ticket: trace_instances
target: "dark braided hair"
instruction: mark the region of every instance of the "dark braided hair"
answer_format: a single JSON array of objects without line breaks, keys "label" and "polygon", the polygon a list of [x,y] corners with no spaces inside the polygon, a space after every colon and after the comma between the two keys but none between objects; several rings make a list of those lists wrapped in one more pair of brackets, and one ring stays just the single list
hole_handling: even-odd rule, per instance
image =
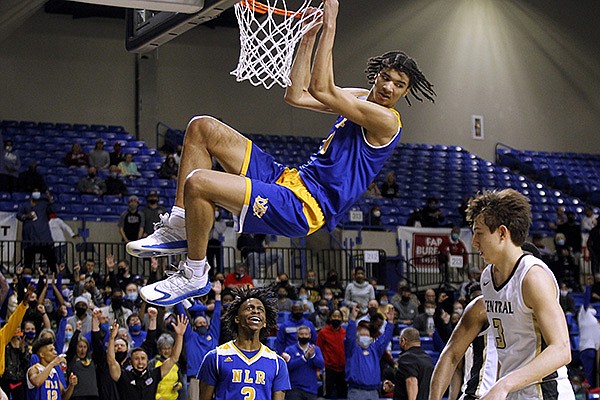
[{"label": "dark braided hair", "polygon": [[[435,92],[433,89],[433,85],[428,81],[423,73],[419,69],[415,60],[411,58],[403,52],[399,51],[389,51],[380,56],[373,57],[368,60],[366,72],[368,80],[370,84],[374,83],[377,76],[382,69],[387,68],[392,68],[407,74],[410,80],[408,86],[412,95],[419,101],[423,101],[422,96],[434,103]],[[407,95],[405,98],[409,106],[411,105],[410,99]]]},{"label": "dark braided hair", "polygon": [[239,310],[243,303],[250,299],[256,299],[262,302],[265,309],[266,319],[266,327],[260,330],[260,338],[264,339],[271,331],[277,327],[277,306],[274,292],[269,288],[251,288],[247,289],[235,288],[230,292],[234,297],[234,299],[223,316],[224,326],[234,338],[237,334],[238,330],[238,323],[235,322],[235,317],[237,317]]}]

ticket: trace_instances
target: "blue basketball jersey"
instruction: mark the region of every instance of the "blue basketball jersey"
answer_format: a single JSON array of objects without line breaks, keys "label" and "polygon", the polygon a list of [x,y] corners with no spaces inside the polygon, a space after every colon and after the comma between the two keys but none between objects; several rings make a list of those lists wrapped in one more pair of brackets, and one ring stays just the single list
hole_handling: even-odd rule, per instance
[{"label": "blue basketball jersey", "polygon": [[[40,387],[35,387],[29,380],[29,376],[27,373],[27,387],[28,391],[27,398],[31,400],[61,400],[61,384],[58,372],[53,368],[49,376]],[[29,368],[36,368],[38,373],[44,370],[44,367],[38,363]]]},{"label": "blue basketball jersey", "polygon": [[398,116],[399,128],[397,133],[390,142],[382,146],[372,146],[366,140],[363,127],[342,116],[338,118],[329,135],[323,142],[318,152],[312,155],[307,163],[299,167],[300,176],[308,189],[320,205],[324,215],[327,228],[333,230],[345,214],[365,191],[370,183],[374,180],[388,158],[393,152],[401,136],[401,122],[398,113],[392,109]]},{"label": "blue basketball jersey", "polygon": [[215,388],[216,400],[236,399],[261,400],[271,399],[273,392],[291,390],[286,362],[273,351],[262,344],[259,351],[249,352],[241,350],[230,341],[207,353],[203,360],[197,378]]}]

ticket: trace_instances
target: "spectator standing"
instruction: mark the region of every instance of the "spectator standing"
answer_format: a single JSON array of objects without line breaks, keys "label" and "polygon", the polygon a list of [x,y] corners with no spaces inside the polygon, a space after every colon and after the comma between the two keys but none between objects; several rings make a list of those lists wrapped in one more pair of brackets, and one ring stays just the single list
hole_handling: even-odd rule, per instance
[{"label": "spectator standing", "polygon": [[110,305],[102,308],[102,313],[108,316],[108,323],[112,325],[115,321],[121,326],[126,326],[126,322],[128,318],[132,313],[132,311],[122,305],[124,301],[123,290],[119,287],[113,287],[110,301]]},{"label": "spectator standing", "polygon": [[110,195],[114,195],[123,196],[127,194],[127,188],[124,182],[119,176],[119,168],[115,165],[110,165],[109,170],[109,175],[105,181],[106,187],[106,193],[104,194]]},{"label": "spectator standing", "polygon": [[220,339],[221,323],[221,314],[222,310],[221,303],[221,295],[222,287],[220,282],[216,281],[213,285],[213,290],[215,293],[214,311],[209,325],[205,317],[201,316],[196,317],[191,325],[187,327],[184,336],[187,364],[187,378],[189,383],[188,396],[191,399],[197,399],[199,395],[199,385],[198,374],[203,359],[206,354],[217,347]]},{"label": "spectator standing", "polygon": [[347,394],[347,385],[345,379],[345,367],[346,361],[344,349],[344,340],[346,336],[346,330],[341,326],[342,322],[342,315],[341,311],[336,309],[332,311],[328,322],[324,328],[319,331],[316,345],[321,349],[323,355],[325,367],[324,392],[325,398],[346,398]]},{"label": "spectator standing", "polygon": [[567,314],[574,315],[576,310],[575,309],[575,302],[573,298],[570,294],[570,289],[565,281],[559,284],[560,293],[559,298],[559,303],[564,313]]},{"label": "spectator standing", "polygon": [[112,324],[108,344],[107,361],[111,377],[116,382],[121,399],[134,400],[145,400],[154,398],[160,381],[171,369],[178,361],[182,348],[184,332],[188,324],[187,319],[183,316],[177,316],[177,323],[173,325],[176,337],[171,357],[164,361],[161,366],[153,369],[148,369],[148,355],[144,349],[140,348],[133,349],[131,352],[129,365],[124,367],[116,361],[115,342],[119,326],[116,322]]},{"label": "spectator standing", "polygon": [[126,153],[124,161],[121,161],[118,165],[121,175],[131,178],[136,178],[140,176],[140,174],[138,170],[137,165],[133,160],[133,153]]},{"label": "spectator standing", "polygon": [[[176,362],[171,368],[167,374],[163,376],[158,385],[155,398],[163,400],[175,400],[180,396],[180,392],[183,387],[183,375],[181,369]],[[173,350],[175,340],[171,334],[163,333],[158,339],[156,343],[158,353],[148,364],[148,369],[152,370],[153,369],[159,367],[172,356]]]},{"label": "spectator standing", "polygon": [[317,337],[317,333],[315,327],[309,320],[304,317],[302,304],[299,301],[292,306],[290,318],[288,320],[284,321],[278,325],[276,344],[276,349],[278,354],[282,354],[288,346],[295,344],[297,341],[297,332],[299,327],[304,326],[308,327],[311,333],[310,340],[312,344],[316,343]]},{"label": "spectator standing", "polygon": [[597,353],[600,348],[600,322],[597,320],[596,309],[590,305],[592,286],[587,286],[584,293],[584,303],[580,308],[577,315],[577,320],[579,328],[579,346],[580,358],[590,387],[593,388],[600,386],[600,382],[597,381],[598,364],[597,361]]},{"label": "spectator standing", "polygon": [[593,228],[591,229],[588,237],[587,246],[590,252],[591,260],[591,269],[593,274],[600,273],[600,224],[598,224]]},{"label": "spectator standing", "polygon": [[120,234],[123,242],[128,243],[136,240],[142,237],[145,224],[145,218],[143,213],[138,209],[139,205],[139,198],[133,194],[128,200],[128,209],[121,214],[118,224]]},{"label": "spectator standing", "polygon": [[48,187],[44,178],[37,170],[38,165],[36,161],[32,161],[29,165],[27,170],[20,173],[18,177],[18,190],[22,192],[32,192],[34,188],[38,188],[41,192],[46,192]]},{"label": "spectator standing", "polygon": [[582,250],[582,232],[581,225],[577,222],[576,218],[576,214],[572,211],[568,211],[566,214],[567,219],[566,223],[560,225],[557,229],[557,233],[563,233],[565,237],[565,245],[570,251],[574,259],[576,265],[579,267]]},{"label": "spectator standing", "polygon": [[161,165],[158,174],[161,179],[169,179],[176,180],[178,173],[178,165],[175,161],[174,155],[167,155],[165,161]]},{"label": "spectator standing", "polygon": [[116,141],[113,145],[113,150],[114,151],[109,154],[109,161],[111,166],[113,165],[118,167],[119,164],[123,161],[124,161],[125,157],[121,150],[122,150],[122,144],[118,141]]},{"label": "spectator standing", "polygon": [[436,309],[436,305],[435,301],[427,300],[424,304],[424,312],[416,316],[413,322],[413,327],[418,330],[421,336],[427,336],[432,337],[435,330],[435,326],[434,317]]},{"label": "spectator standing", "polygon": [[91,331],[92,325],[92,321],[91,312],[88,312],[89,301],[85,296],[80,296],[75,299],[74,304],[75,315],[72,316],[67,319],[67,323],[74,327],[78,326],[80,323],[80,331],[82,335],[86,335],[87,333]]},{"label": "spectator standing", "polygon": [[581,220],[582,241],[585,246],[588,239],[590,231],[597,225],[598,215],[594,213],[593,207],[587,206],[584,211],[584,215]]},{"label": "spectator standing", "polygon": [[53,241],[48,218],[48,215],[53,212],[53,199],[49,192],[47,194],[47,199],[42,198],[40,190],[34,189],[29,200],[21,205],[17,213],[17,219],[23,223],[22,230],[22,235],[24,254],[24,267],[33,268],[36,254],[41,253],[47,261],[48,268],[53,272],[56,272],[56,259],[53,247]]},{"label": "spectator standing", "polygon": [[141,347],[147,336],[147,332],[143,330],[141,320],[139,314],[133,313],[127,317],[126,321],[130,337],[131,337],[133,347]]},{"label": "spectator standing", "polygon": [[[322,290],[326,288],[330,289],[332,293],[332,298],[343,297],[344,295],[344,288],[341,284],[338,278],[338,273],[334,270],[330,270],[327,275],[326,281],[321,286]],[[327,299],[330,300],[332,299]]]},{"label": "spectator standing", "polygon": [[279,312],[291,312],[293,307],[294,303],[289,297],[287,289],[284,287],[280,287],[276,289],[277,303],[277,307]]},{"label": "spectator standing", "polygon": [[157,191],[153,190],[146,195],[146,205],[142,207],[140,211],[144,216],[144,220],[142,237],[145,237],[153,233],[155,224],[160,222],[161,220],[160,216],[167,212],[163,206],[158,204],[159,200],[159,196]]},{"label": "spectator standing", "polygon": [[97,171],[95,167],[89,167],[87,176],[83,177],[77,184],[77,189],[80,193],[85,194],[94,194],[98,196],[105,194],[107,187],[105,181],[97,176]]},{"label": "spectator standing", "polygon": [[356,318],[359,312],[359,308],[356,304],[350,312],[345,342],[346,367],[345,368],[348,385],[348,400],[379,400],[379,395],[378,390],[381,386],[381,375],[380,360],[391,341],[394,327],[393,321],[394,315],[393,307],[389,307],[386,315],[388,323],[386,326],[384,334],[378,337],[374,342],[367,327],[357,327]]},{"label": "spectator standing", "polygon": [[314,312],[310,314],[308,318],[313,324],[318,332],[325,327],[330,316],[330,309],[327,300],[321,299],[317,304]]},{"label": "spectator standing", "polygon": [[399,187],[396,181],[396,177],[395,172],[391,171],[386,174],[386,180],[382,183],[381,192],[381,196],[388,198],[395,198],[399,196]]},{"label": "spectator standing", "polygon": [[318,346],[310,344],[311,336],[310,328],[306,326],[299,326],[297,332],[297,343],[287,347],[282,354],[282,358],[287,362],[291,388],[286,394],[286,398],[290,400],[317,400],[318,384],[317,377],[318,373],[324,366],[324,361],[322,353]]},{"label": "spectator standing", "polygon": [[72,400],[99,400],[99,395],[96,371],[96,362],[90,355],[90,345],[87,339],[83,336],[79,336],[80,330],[76,328],[73,338],[70,343],[65,358],[67,362],[67,369],[68,373],[77,376],[78,380],[78,384],[73,391]]},{"label": "spectator standing", "polygon": [[398,362],[393,381],[388,380],[384,381],[384,391],[388,392],[391,389],[394,393],[393,398],[396,400],[427,400],[429,396],[429,388],[434,366],[431,356],[424,351],[421,347],[419,332],[413,328],[404,328],[400,335],[400,346],[402,350],[402,354],[398,357]]},{"label": "spectator standing", "polygon": [[88,155],[82,151],[80,143],[74,143],[71,148],[71,149],[66,155],[65,160],[65,164],[70,167],[89,167],[89,162]]},{"label": "spectator standing", "polygon": [[64,264],[67,251],[67,239],[65,233],[71,238],[79,237],[79,234],[75,233],[70,226],[65,223],[56,213],[50,212],[48,216],[49,218],[49,227],[51,232],[51,236],[54,243],[54,250],[57,264]]},{"label": "spectator standing", "polygon": [[110,165],[110,156],[108,152],[104,148],[104,141],[101,139],[97,139],[94,148],[90,153],[88,157],[89,159],[89,165],[97,168],[98,169],[108,169]]},{"label": "spectator standing", "polygon": [[367,281],[364,268],[360,267],[356,267],[353,274],[354,280],[347,285],[345,293],[344,304],[350,308],[354,307],[356,305],[360,305],[361,313],[365,313],[369,301],[375,299],[375,294],[373,286]]},{"label": "spectator standing", "polygon": [[2,159],[0,163],[0,185],[3,189],[3,191],[14,192],[17,188],[17,179],[19,175],[19,170],[21,166],[20,155],[14,151],[13,142],[12,140],[6,140],[4,143],[4,147],[1,155]]},{"label": "spectator standing", "polygon": [[287,292],[289,298],[294,301],[298,299],[298,294],[296,288],[290,283],[288,275],[284,272],[279,272],[275,281],[274,291],[280,288],[285,288]]}]

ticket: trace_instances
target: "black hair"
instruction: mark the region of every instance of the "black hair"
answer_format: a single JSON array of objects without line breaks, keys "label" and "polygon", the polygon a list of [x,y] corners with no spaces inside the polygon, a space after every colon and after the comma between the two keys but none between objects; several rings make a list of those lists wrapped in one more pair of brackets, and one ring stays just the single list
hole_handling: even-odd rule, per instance
[{"label": "black hair", "polygon": [[[408,86],[412,95],[419,101],[423,101],[422,96],[434,103],[434,97],[437,93],[433,90],[433,86],[428,80],[418,67],[416,61],[403,52],[399,51],[389,51],[380,56],[372,57],[368,60],[366,72],[368,80],[370,84],[374,83],[377,76],[383,68],[392,68],[407,74],[410,80]],[[410,99],[407,95],[405,98],[409,106],[411,105]]]},{"label": "black hair", "polygon": [[231,292],[235,299],[230,304],[223,316],[224,326],[229,333],[235,337],[238,332],[238,323],[234,320],[238,315],[239,310],[243,303],[250,299],[257,299],[262,303],[265,309],[266,323],[266,327],[260,330],[260,338],[264,339],[271,331],[277,327],[277,303],[273,291],[269,288],[251,288],[247,289],[235,288]]},{"label": "black hair", "polygon": [[39,338],[33,343],[32,348],[32,354],[38,354],[41,348],[49,345],[54,344],[54,340],[51,338]]},{"label": "black hair", "polygon": [[522,250],[528,253],[530,253],[535,257],[541,259],[542,255],[540,251],[535,244],[532,243],[528,241],[525,241],[521,246]]}]

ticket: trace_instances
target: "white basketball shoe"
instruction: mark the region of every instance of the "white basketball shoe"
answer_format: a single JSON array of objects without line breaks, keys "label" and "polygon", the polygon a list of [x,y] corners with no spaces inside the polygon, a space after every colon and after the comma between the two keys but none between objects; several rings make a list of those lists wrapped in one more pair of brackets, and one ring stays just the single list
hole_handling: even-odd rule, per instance
[{"label": "white basketball shoe", "polygon": [[171,219],[177,220],[180,219],[180,223],[175,222],[169,218],[169,213],[160,215],[160,222],[155,223],[154,232],[150,235],[144,238],[127,243],[126,250],[132,256],[140,257],[167,256],[181,254],[187,252],[187,244],[185,226],[185,219],[176,217]]},{"label": "white basketball shoe", "polygon": [[185,261],[181,261],[175,271],[165,271],[169,276],[165,279],[143,287],[140,290],[141,297],[148,303],[160,306],[171,306],[189,298],[206,295],[211,289],[211,284],[208,278],[208,273],[210,266],[207,262],[203,271],[189,267]]}]

